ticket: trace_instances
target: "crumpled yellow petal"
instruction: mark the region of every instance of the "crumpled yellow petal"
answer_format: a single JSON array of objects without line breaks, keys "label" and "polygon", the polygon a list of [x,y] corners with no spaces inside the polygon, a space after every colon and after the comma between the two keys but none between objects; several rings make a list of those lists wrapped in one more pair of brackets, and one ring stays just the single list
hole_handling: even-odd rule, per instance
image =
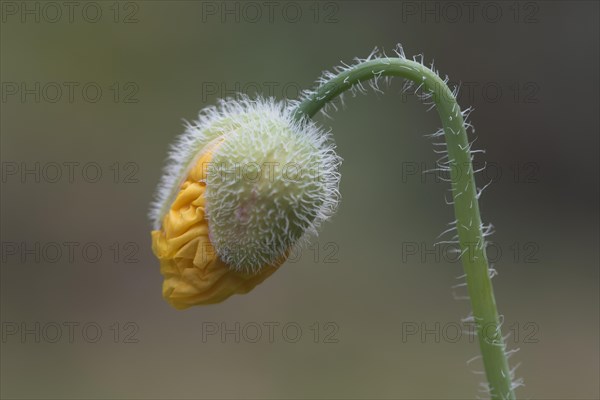
[{"label": "crumpled yellow petal", "polygon": [[199,158],[183,183],[177,196],[163,220],[161,229],[152,231],[152,250],[160,262],[160,270],[164,278],[162,296],[173,306],[178,309],[184,309],[194,305],[201,305],[219,303],[234,294],[243,294],[250,291],[277,270],[284,260],[279,261],[273,265],[266,265],[256,273],[235,270],[221,260],[210,242],[208,221],[205,217],[205,181],[207,167],[212,157],[212,153],[217,146],[210,146]]}]

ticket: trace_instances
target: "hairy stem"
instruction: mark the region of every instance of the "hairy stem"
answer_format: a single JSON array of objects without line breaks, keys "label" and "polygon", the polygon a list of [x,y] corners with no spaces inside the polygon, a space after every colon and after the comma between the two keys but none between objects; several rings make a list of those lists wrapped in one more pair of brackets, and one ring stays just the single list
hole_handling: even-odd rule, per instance
[{"label": "hairy stem", "polygon": [[492,399],[515,399],[498,314],[493,291],[485,248],[485,243],[478,203],[478,192],[475,182],[472,164],[472,156],[462,113],[454,95],[444,81],[432,70],[417,62],[398,57],[399,58],[378,58],[360,63],[344,70],[324,83],[298,105],[294,115],[297,120],[313,116],[329,102],[345,91],[362,82],[385,76],[398,76],[412,81],[419,86],[424,94],[430,94],[441,118],[446,142],[458,236],[474,320],[486,374]]}]

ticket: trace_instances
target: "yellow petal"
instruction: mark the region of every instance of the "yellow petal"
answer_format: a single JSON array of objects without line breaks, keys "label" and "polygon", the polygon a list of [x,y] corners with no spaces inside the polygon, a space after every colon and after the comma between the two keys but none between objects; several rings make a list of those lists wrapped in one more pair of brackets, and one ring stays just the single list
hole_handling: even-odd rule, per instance
[{"label": "yellow petal", "polygon": [[243,294],[250,291],[278,269],[285,258],[272,265],[266,265],[255,273],[235,270],[221,260],[216,253],[209,238],[208,222],[205,216],[205,183],[207,166],[212,157],[212,153],[220,143],[211,145],[199,158],[186,179],[180,186],[180,190],[169,211],[163,219],[161,229],[152,231],[152,250],[160,262],[160,272],[164,276],[163,289],[163,297],[173,306],[178,309],[184,309],[194,305],[199,305],[219,303],[234,294]]}]

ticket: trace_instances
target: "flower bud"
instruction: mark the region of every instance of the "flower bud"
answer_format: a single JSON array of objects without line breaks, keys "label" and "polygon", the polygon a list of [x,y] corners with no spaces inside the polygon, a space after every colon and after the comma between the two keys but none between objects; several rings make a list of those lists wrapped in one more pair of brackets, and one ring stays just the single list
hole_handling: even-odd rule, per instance
[{"label": "flower bud", "polygon": [[192,305],[217,303],[236,293],[247,293],[269,276],[284,262],[289,251],[333,214],[339,202],[339,167],[341,160],[335,153],[330,137],[312,122],[296,122],[285,105],[269,100],[223,100],[220,105],[202,110],[198,122],[189,126],[173,147],[151,213],[155,229],[152,233],[153,251],[159,260],[164,278],[163,295],[175,308],[186,308]]}]

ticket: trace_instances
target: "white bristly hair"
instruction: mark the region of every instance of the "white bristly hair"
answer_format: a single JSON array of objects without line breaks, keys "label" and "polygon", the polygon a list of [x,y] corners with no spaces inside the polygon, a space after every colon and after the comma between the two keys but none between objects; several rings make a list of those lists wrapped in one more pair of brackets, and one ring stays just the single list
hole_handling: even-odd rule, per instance
[{"label": "white bristly hair", "polygon": [[[211,242],[220,258],[235,269],[255,272],[263,266],[275,262],[293,247],[315,234],[322,222],[330,218],[336,210],[340,199],[339,189],[341,159],[335,152],[335,146],[329,133],[322,130],[312,121],[296,122],[292,110],[287,104],[270,99],[251,99],[242,95],[239,99],[221,100],[217,106],[202,109],[197,121],[187,126],[185,131],[172,146],[150,213],[154,228],[159,229],[163,218],[178,193],[180,186],[201,153],[211,142],[222,139],[214,151],[208,171],[206,186],[206,210]],[[256,166],[263,177],[256,180]],[[269,171],[265,180],[265,165]]]}]

